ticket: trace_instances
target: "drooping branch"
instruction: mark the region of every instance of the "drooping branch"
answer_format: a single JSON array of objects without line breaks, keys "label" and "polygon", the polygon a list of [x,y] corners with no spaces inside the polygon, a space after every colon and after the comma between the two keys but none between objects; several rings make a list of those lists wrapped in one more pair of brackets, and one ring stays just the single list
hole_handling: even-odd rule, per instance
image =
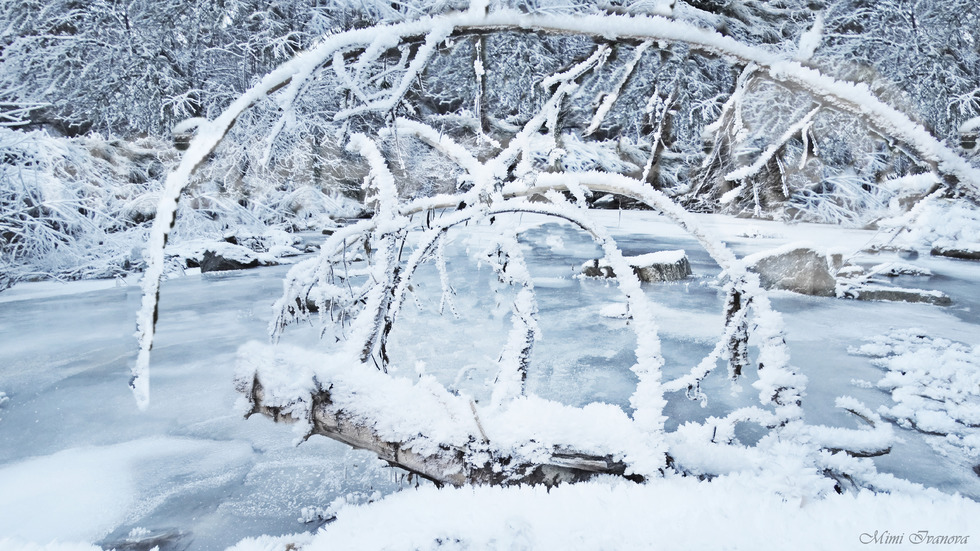
[{"label": "drooping branch", "polygon": [[512,233],[502,236],[489,256],[490,263],[496,272],[501,283],[520,286],[512,308],[513,324],[499,360],[499,369],[491,397],[491,404],[496,407],[502,406],[505,402],[524,395],[526,381],[534,343],[540,336],[537,320],[537,306],[532,279],[526,265],[518,242],[515,228]]},{"label": "drooping branch", "polygon": [[766,165],[790,139],[799,134],[806,132],[816,115],[822,107],[816,106],[797,122],[790,126],[776,141],[769,145],[766,149],[752,164],[733,171],[725,175],[725,179],[729,181],[742,180],[754,175]]},{"label": "drooping branch", "polygon": [[336,114],[335,120],[343,120],[364,112],[373,111],[387,112],[392,110],[402,98],[416,77],[424,68],[435,51],[438,44],[452,33],[452,26],[448,21],[441,24],[435,24],[427,36],[424,43],[419,49],[414,58],[405,71],[397,86],[393,88],[388,96],[356,107],[342,110]]},{"label": "drooping branch", "polygon": [[[316,363],[340,364],[354,371],[380,353],[382,366],[387,360],[384,345],[414,270],[402,265],[398,247],[410,213],[463,206],[429,226],[422,245],[409,260],[409,266],[419,266],[439,247],[442,231],[454,225],[507,212],[539,213],[572,221],[595,237],[620,277],[618,282],[629,303],[638,335],[634,371],[639,381],[631,400],[635,415],[620,425],[636,443],[611,442],[602,450],[584,449],[562,439],[536,448],[535,456],[516,455],[509,446],[496,446],[501,436],[492,427],[532,399],[494,400],[501,412],[478,411],[469,401],[452,399],[444,388],[424,376],[418,385],[436,397],[453,429],[466,425],[465,430],[422,437],[432,426],[409,426],[404,431],[384,432],[377,420],[395,420],[402,412],[364,411],[350,401],[343,375],[312,368],[306,375],[311,387],[283,399],[274,374],[252,371],[242,389],[250,394],[254,409],[278,417],[296,412],[316,431],[374,450],[380,456],[437,480],[446,473],[463,473],[463,480],[484,480],[474,473],[488,465],[495,477],[506,464],[530,471],[557,463],[594,466],[596,471],[653,474],[665,467],[669,443],[665,435],[663,361],[653,315],[642,288],[615,242],[578,207],[562,200],[555,191],[568,190],[582,203],[591,190],[631,196],[665,213],[696,237],[739,288],[740,307],[733,311],[723,339],[742,341],[746,306],[751,305],[759,347],[759,406],[737,410],[725,418],[684,425],[707,445],[733,441],[737,423],[754,422],[801,446],[810,446],[803,433],[801,400],[806,379],[790,367],[782,325],[754,277],[720,241],[711,237],[679,206],[640,181],[604,173],[537,174],[526,160],[530,139],[544,127],[554,132],[564,96],[576,88],[575,79],[602,60],[602,45],[591,57],[552,81],[553,95],[499,155],[482,164],[415,122],[416,134],[446,152],[465,169],[473,189],[461,194],[421,199],[401,206],[378,148],[364,136],[353,139],[352,146],[368,159],[378,200],[375,218],[337,232],[324,245],[319,260],[298,265],[290,273],[286,295],[281,300],[277,328],[301,315],[312,297],[321,315],[347,289],[347,302],[339,305],[353,317],[352,346],[358,353],[316,359]],[[659,18],[583,18],[505,13],[466,13],[334,35],[267,78],[214,122],[204,126],[170,180],[160,211],[159,256],[150,260],[161,265],[170,211],[195,166],[207,157],[248,104],[286,83],[299,92],[303,81],[330,61],[345,62],[337,53],[365,48],[384,53],[383,33],[395,41],[426,37],[410,64],[405,56],[397,70],[416,75],[441,38],[460,32],[539,31],[684,42],[703,50],[755,62],[764,70],[822,93],[823,100],[856,111],[870,120],[902,123],[901,115],[860,89],[780,61],[780,57],[690,25]],[[358,275],[368,280],[355,290],[346,274],[336,285],[337,271],[350,268],[346,256],[358,243],[370,243],[372,238],[382,247],[374,253],[372,267]],[[976,171],[957,164],[940,143],[937,150],[920,127],[898,124],[901,138],[966,175]],[[410,84],[404,77],[391,94],[373,97],[345,114],[392,110]],[[141,317],[144,338],[134,386],[145,404],[145,368],[152,339],[152,325]],[[155,312],[160,273],[150,270],[145,283],[144,311]],[[552,204],[533,204],[522,198],[537,194],[547,196]],[[502,483],[525,476],[505,469],[509,477],[490,481]],[[571,410],[567,423],[574,423],[578,410]],[[522,434],[525,444],[537,437]],[[356,66],[351,81],[361,79]],[[403,129],[414,123],[399,122]],[[488,441],[496,447],[482,448]]]}]

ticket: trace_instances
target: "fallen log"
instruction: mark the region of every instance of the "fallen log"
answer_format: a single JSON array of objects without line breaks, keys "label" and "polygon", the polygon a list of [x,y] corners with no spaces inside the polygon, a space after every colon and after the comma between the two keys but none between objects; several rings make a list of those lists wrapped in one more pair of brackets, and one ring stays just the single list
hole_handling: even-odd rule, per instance
[{"label": "fallen log", "polygon": [[[582,482],[598,475],[614,475],[638,482],[668,471],[692,475],[684,465],[691,457],[666,452],[666,442],[658,435],[641,432],[636,423],[616,405],[594,403],[578,408],[533,396],[523,396],[510,401],[503,407],[479,406],[469,397],[449,392],[429,375],[421,375],[417,380],[385,374],[369,365],[352,365],[339,361],[342,357],[281,345],[275,347],[252,342],[240,348],[236,389],[244,395],[243,414],[261,414],[277,422],[293,424],[304,439],[320,435],[369,452],[392,465],[443,486],[488,485],[553,485]],[[865,458],[889,453],[891,432],[869,411],[861,418],[873,426],[871,431],[808,425],[806,439],[821,449]]]},{"label": "fallen log", "polygon": [[[472,413],[472,430],[467,434],[450,436],[441,441],[421,433],[425,427],[419,427],[419,433],[401,438],[394,438],[377,427],[390,427],[384,408],[367,413],[339,395],[337,389],[342,388],[345,396],[352,386],[349,381],[337,381],[336,386],[321,380],[317,384],[320,388],[304,396],[283,400],[282,393],[272,392],[263,384],[261,373],[254,371],[248,380],[240,372],[236,386],[250,405],[245,417],[260,414],[282,423],[308,423],[305,438],[320,435],[336,440],[355,448],[369,451],[390,464],[440,485],[543,485],[550,487],[563,483],[581,482],[600,474],[618,475],[640,483],[643,477],[629,471],[627,462],[617,455],[576,450],[574,446],[530,440],[525,449],[517,452],[506,442],[498,446],[494,439],[487,437],[480,426],[476,408],[471,401],[464,411]],[[378,374],[390,379],[389,383],[413,386],[410,381],[393,379],[380,373],[364,370],[363,377],[373,379]],[[449,416],[462,411],[458,404],[446,403]],[[448,394],[436,397],[446,401],[450,398],[463,402],[465,398]],[[379,396],[385,392],[385,388],[375,388]],[[357,389],[354,394],[362,393],[366,386]],[[470,420],[456,419],[462,424]]]}]

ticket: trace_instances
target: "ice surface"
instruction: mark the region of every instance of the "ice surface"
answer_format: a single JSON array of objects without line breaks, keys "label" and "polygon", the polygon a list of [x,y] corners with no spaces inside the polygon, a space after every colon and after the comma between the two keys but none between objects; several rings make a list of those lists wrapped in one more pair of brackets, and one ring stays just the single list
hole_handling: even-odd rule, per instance
[{"label": "ice surface", "polygon": [[[399,486],[391,469],[382,466],[376,458],[322,438],[296,446],[294,433],[261,417],[244,420],[234,406],[238,396],[232,385],[236,351],[245,339],[265,339],[271,304],[280,291],[286,266],[179,278],[163,283],[159,339],[154,350],[153,402],[147,412],[140,413],[127,386],[128,367],[135,359],[134,314],[141,296],[138,286],[117,286],[113,281],[58,284],[55,293],[38,299],[42,286],[26,286],[0,307],[0,387],[10,400],[0,408],[0,535],[21,543],[59,541],[118,542],[137,526],[153,531],[177,530],[190,549],[222,549],[249,535],[294,533],[317,526],[299,522],[302,507],[327,504],[340,493],[379,489],[387,492]],[[312,343],[316,337],[299,331],[292,337]]]}]

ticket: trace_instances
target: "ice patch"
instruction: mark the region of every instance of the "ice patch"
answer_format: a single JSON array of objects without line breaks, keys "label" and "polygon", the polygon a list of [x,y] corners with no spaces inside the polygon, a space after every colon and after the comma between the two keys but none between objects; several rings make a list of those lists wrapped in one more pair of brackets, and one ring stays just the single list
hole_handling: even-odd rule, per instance
[{"label": "ice patch", "polygon": [[[0,470],[0,512],[0,534],[29,541],[96,541],[104,537],[138,511],[147,512],[159,503],[159,497],[173,491],[181,479],[203,480],[205,472],[226,471],[251,450],[242,445],[240,449],[189,439],[158,437],[109,446],[76,448],[3,466]],[[139,471],[148,468],[160,469],[150,483],[167,487],[146,487],[148,481],[139,476]],[[160,462],[160,457],[169,457],[170,461]],[[219,455],[212,455],[218,448],[223,452]]]}]

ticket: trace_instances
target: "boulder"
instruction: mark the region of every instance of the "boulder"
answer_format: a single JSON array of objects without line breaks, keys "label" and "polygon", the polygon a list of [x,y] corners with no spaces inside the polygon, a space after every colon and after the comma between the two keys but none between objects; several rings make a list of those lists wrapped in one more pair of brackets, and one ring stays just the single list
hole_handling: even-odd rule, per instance
[{"label": "boulder", "polygon": [[[691,266],[684,250],[675,250],[651,253],[643,255],[625,258],[639,279],[644,282],[657,282],[678,281],[692,275]],[[582,274],[589,277],[597,277],[610,278],[615,277],[614,271],[605,259],[595,259],[585,263],[582,267]]]},{"label": "boulder", "polygon": [[930,254],[934,256],[941,256],[967,260],[980,260],[980,243],[960,243],[955,246],[951,246],[937,245],[932,248]]},{"label": "boulder", "polygon": [[172,256],[177,258],[188,268],[200,267],[202,273],[244,269],[278,264],[277,258],[273,254],[265,252],[256,252],[246,247],[225,241],[193,241],[174,246],[169,252]]},{"label": "boulder", "polygon": [[840,261],[838,254],[831,258],[826,255],[806,246],[791,245],[771,251],[759,253],[746,257],[747,268],[759,275],[761,285],[767,289],[781,289],[814,296],[836,296],[836,280],[831,271],[831,262],[837,265]]},{"label": "boulder", "polygon": [[948,306],[952,304],[950,297],[940,291],[870,285],[862,285],[848,289],[842,293],[842,297],[866,301],[885,301],[934,304],[940,306]]},{"label": "boulder", "polygon": [[911,264],[892,262],[890,263],[885,263],[874,266],[871,270],[871,275],[882,275],[887,277],[910,276],[930,277],[933,275],[931,271],[925,268]]},{"label": "boulder", "polygon": [[594,259],[583,264],[581,272],[584,275],[588,277],[607,278],[612,278],[616,276],[611,266],[607,265],[600,265],[600,259]]},{"label": "boulder", "polygon": [[691,266],[684,250],[675,250],[656,252],[634,257],[628,257],[627,260],[640,280],[646,282],[655,282],[678,281],[686,278],[692,274]]},{"label": "boulder", "polygon": [[257,267],[261,264],[257,257],[247,261],[241,259],[229,258],[210,250],[203,251],[202,257],[198,263],[202,273],[222,271],[238,270]]}]

